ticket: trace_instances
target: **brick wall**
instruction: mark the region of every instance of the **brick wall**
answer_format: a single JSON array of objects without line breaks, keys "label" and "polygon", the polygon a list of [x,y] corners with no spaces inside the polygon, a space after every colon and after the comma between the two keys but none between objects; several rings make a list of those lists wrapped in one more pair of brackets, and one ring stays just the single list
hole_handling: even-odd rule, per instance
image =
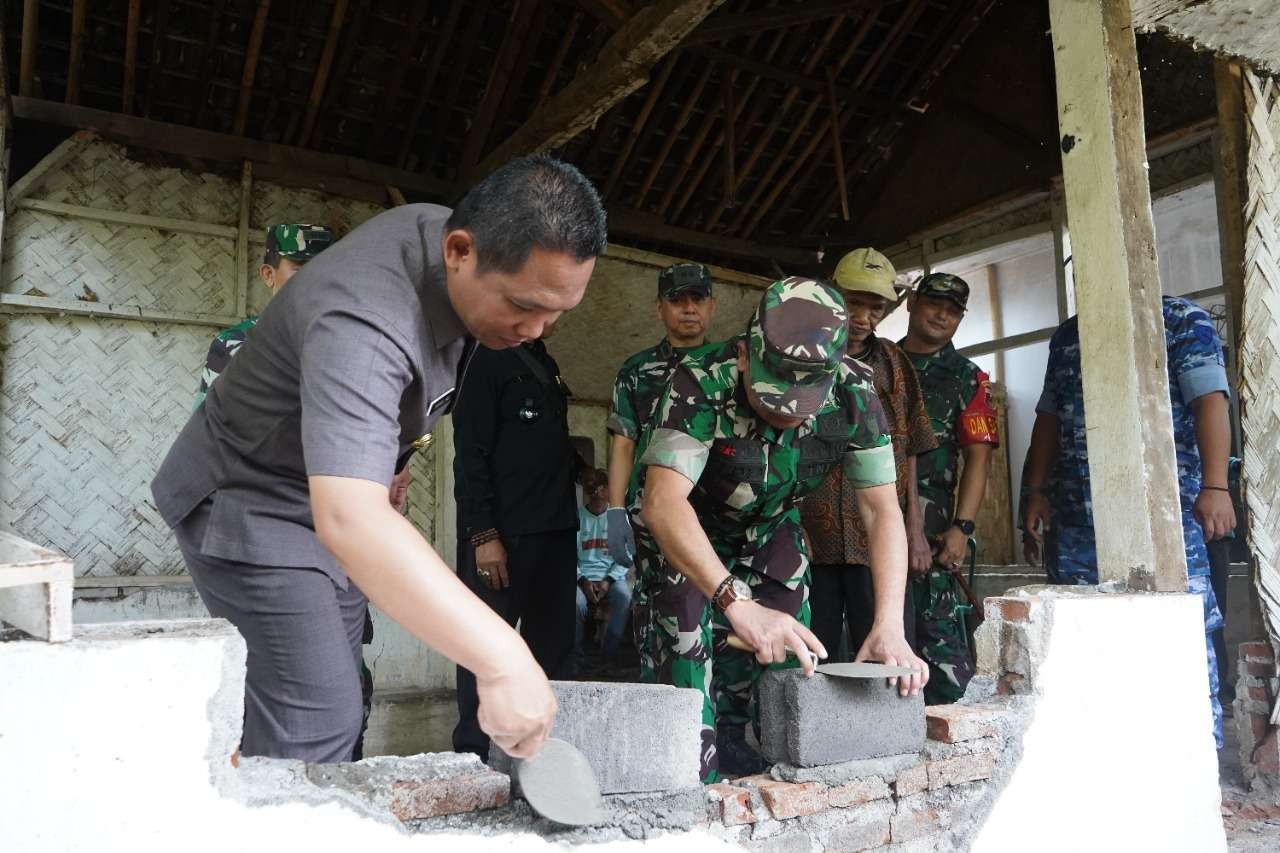
[{"label": "brick wall", "polygon": [[1242,769],[1248,781],[1269,783],[1273,787],[1280,784],[1280,739],[1277,728],[1269,723],[1280,689],[1280,680],[1277,676],[1274,653],[1269,642],[1243,642],[1239,647],[1238,670],[1234,708],[1234,719],[1237,729]]}]

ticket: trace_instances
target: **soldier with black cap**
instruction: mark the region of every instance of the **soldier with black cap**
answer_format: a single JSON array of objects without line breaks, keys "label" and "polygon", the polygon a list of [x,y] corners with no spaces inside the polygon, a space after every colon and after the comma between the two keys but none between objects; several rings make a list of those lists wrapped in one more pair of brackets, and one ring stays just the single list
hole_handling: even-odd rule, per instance
[{"label": "soldier with black cap", "polygon": [[658,402],[677,363],[687,355],[706,348],[706,330],[715,311],[711,272],[705,265],[687,262],[670,265],[659,272],[656,313],[666,330],[666,336],[656,345],[633,355],[625,361],[615,380],[611,413],[606,424],[611,437],[608,471],[608,516],[609,555],[623,567],[632,567],[635,547],[631,524],[627,511],[636,481],[634,460],[643,454],[647,430]]},{"label": "soldier with black cap", "polygon": [[[808,627],[808,548],[801,529],[797,504],[841,464],[858,495],[858,504],[871,540],[871,564],[876,590],[876,621],[856,658],[912,667],[918,674],[900,680],[899,691],[918,693],[928,673],[905,640],[902,617],[906,572],[906,541],[895,488],[894,456],[885,418],[866,367],[846,356],[847,318],[844,300],[834,289],[813,280],[791,277],[768,287],[744,334],[678,364],[662,396],[644,454],[637,578],[646,606],[637,606],[635,618],[647,622],[641,679],[697,689],[703,694],[702,779],[711,783],[722,771],[735,775],[760,771],[763,764],[744,739],[750,693],[763,665],[813,667],[810,650],[826,658],[826,650]],[[755,651],[754,659],[727,646],[731,631]],[[661,548],[662,560],[649,560]]]}]

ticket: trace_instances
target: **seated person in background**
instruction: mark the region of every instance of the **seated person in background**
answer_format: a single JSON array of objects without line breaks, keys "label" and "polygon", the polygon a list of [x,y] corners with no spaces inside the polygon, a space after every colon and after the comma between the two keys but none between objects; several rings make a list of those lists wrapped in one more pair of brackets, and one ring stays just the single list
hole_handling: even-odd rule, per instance
[{"label": "seated person in background", "polygon": [[578,657],[582,654],[584,626],[589,611],[603,603],[607,604],[608,616],[602,646],[603,656],[610,657],[617,653],[630,610],[631,590],[626,579],[627,569],[614,560],[608,551],[608,476],[601,469],[591,469],[583,478],[584,506],[579,508],[577,613],[575,649]]}]

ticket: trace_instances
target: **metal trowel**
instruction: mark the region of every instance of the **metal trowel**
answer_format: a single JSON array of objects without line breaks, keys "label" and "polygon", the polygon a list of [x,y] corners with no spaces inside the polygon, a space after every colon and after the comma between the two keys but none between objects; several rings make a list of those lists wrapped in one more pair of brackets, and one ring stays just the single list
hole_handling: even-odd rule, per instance
[{"label": "metal trowel", "polygon": [[[814,654],[815,671],[826,676],[848,678],[884,678],[913,675],[913,670],[907,667],[868,662],[846,663],[818,663],[818,658]],[[726,643],[732,648],[754,654],[755,650],[737,635],[729,634]],[[795,654],[789,649],[788,655]]]},{"label": "metal trowel", "polygon": [[605,815],[599,783],[585,755],[568,742],[554,738],[548,738],[539,753],[534,758],[516,761],[516,774],[524,798],[539,815],[557,823],[572,826],[586,826],[604,823]]}]

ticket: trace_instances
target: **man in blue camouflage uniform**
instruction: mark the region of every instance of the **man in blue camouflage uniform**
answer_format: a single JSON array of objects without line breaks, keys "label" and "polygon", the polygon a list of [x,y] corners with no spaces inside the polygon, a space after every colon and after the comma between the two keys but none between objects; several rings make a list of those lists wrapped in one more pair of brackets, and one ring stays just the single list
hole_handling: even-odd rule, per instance
[{"label": "man in blue camouflage uniform", "polygon": [[[267,230],[265,255],[258,274],[273,296],[309,260],[334,242],[334,236],[328,228],[307,224],[277,224]],[[257,316],[250,316],[241,322],[218,333],[210,345],[195,402],[195,408],[202,403],[212,382],[221,374],[247,338],[248,333],[258,322]]]},{"label": "man in blue camouflage uniform", "polygon": [[[1210,566],[1205,542],[1228,534],[1235,527],[1235,516],[1227,486],[1230,431],[1227,397],[1229,390],[1221,341],[1207,312],[1187,299],[1165,296],[1162,301],[1174,440],[1177,458],[1182,527],[1187,556],[1188,591],[1203,598],[1209,692],[1218,748],[1222,748],[1222,717],[1216,661],[1211,636],[1223,623],[1210,581]],[[1078,323],[1074,317],[1062,324],[1053,336],[1026,467],[1022,515],[1025,557],[1033,563],[1041,554],[1050,582],[1061,584],[1097,584],[1098,578],[1087,450]]]},{"label": "man in blue camouflage uniform", "polygon": [[[857,498],[871,544],[876,620],[856,658],[910,666],[918,673],[898,685],[902,695],[921,690],[928,667],[910,651],[902,621],[906,572],[906,540],[896,491],[893,449],[868,367],[846,357],[847,315],[843,298],[835,290],[810,279],[790,278],[769,286],[744,334],[700,355],[688,355],[675,369],[654,418],[646,449],[639,461],[643,479],[637,499],[637,583],[650,607],[635,614],[647,623],[640,679],[698,689],[703,697],[701,779],[713,783],[721,771],[739,775],[762,769],[759,758],[744,741],[751,691],[763,665],[796,666],[793,652],[811,674],[810,648],[824,658],[827,652],[807,627],[809,558],[797,504],[841,464]],[[755,650],[755,659],[726,645],[730,631]]]},{"label": "man in blue camouflage uniform", "polygon": [[654,346],[634,354],[624,362],[615,379],[611,411],[606,425],[610,436],[607,526],[610,556],[627,569],[634,564],[635,542],[626,508],[630,504],[638,478],[638,470],[634,463],[645,451],[641,443],[648,435],[648,426],[675,367],[684,357],[707,349],[706,331],[716,309],[710,270],[703,264],[686,262],[667,266],[658,275],[656,312],[666,331],[664,338]]}]

